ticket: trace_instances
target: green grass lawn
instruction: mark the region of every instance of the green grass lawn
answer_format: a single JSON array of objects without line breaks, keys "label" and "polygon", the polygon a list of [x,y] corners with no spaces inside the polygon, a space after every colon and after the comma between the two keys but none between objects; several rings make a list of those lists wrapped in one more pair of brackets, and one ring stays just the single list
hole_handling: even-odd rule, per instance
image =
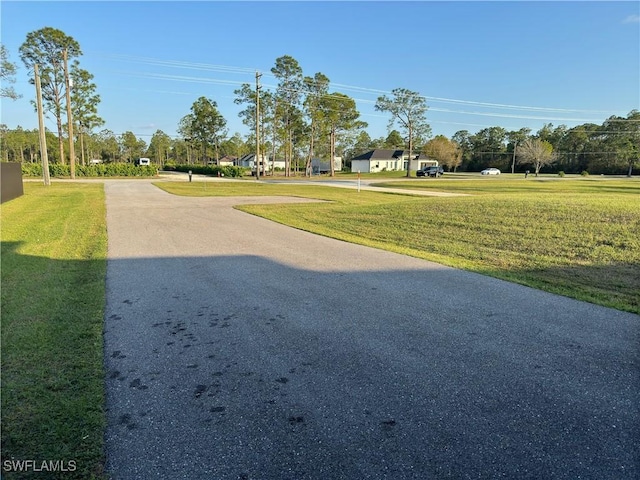
[{"label": "green grass lawn", "polygon": [[[104,405],[104,381],[102,339],[105,293],[106,251],[105,204],[102,184],[54,184],[49,187],[33,183],[24,183],[25,195],[2,205],[1,295],[2,305],[2,478],[101,478],[103,461]],[[61,461],[70,472],[11,473],[4,468],[8,460],[35,460],[39,469],[42,461]]]},{"label": "green grass lawn", "polygon": [[394,181],[384,185],[396,188],[425,189],[465,193],[471,196],[450,198],[405,196],[318,186],[238,183],[158,183],[160,187],[172,193],[186,195],[290,195],[323,199],[330,203],[238,206],[239,209],[308,231],[343,240],[406,254],[527,285],[544,290],[640,314],[640,181],[636,179],[529,177],[526,181],[522,176],[505,176],[491,178],[467,177]]}]

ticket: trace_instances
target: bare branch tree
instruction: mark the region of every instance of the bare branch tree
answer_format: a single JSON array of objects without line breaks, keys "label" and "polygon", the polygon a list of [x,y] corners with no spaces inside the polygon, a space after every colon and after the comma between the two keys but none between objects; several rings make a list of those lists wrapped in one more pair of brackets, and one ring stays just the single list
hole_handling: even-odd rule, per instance
[{"label": "bare branch tree", "polygon": [[553,147],[549,142],[535,138],[528,138],[519,149],[518,154],[522,163],[531,163],[535,169],[535,175],[538,176],[540,169],[544,166],[553,164],[556,160],[556,156],[553,152]]}]

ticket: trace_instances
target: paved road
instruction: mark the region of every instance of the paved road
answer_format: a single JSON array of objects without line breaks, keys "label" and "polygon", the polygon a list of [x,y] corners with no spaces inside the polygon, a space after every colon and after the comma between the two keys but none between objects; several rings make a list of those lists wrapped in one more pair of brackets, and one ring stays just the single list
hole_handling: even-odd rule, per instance
[{"label": "paved road", "polygon": [[108,420],[106,439],[107,469],[113,479],[520,479],[639,479],[640,414],[639,409],[640,317],[587,304],[409,257],[345,243],[299,231],[234,210],[233,203],[303,201],[283,198],[187,198],[168,195],[145,181],[106,181],[109,246],[105,350]]}]

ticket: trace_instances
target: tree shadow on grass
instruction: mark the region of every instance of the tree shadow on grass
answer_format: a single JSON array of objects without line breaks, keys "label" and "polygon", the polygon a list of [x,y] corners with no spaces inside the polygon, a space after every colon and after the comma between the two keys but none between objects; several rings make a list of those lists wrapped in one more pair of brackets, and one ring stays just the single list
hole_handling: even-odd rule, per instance
[{"label": "tree shadow on grass", "polygon": [[[17,242],[2,242],[2,460],[3,478],[90,478],[100,476],[103,465],[104,392],[103,381],[102,336],[104,304],[104,280],[106,261],[86,261],[58,260],[18,253],[21,244]],[[51,471],[42,469],[42,461],[58,461]],[[18,462],[33,459],[33,466]]]}]

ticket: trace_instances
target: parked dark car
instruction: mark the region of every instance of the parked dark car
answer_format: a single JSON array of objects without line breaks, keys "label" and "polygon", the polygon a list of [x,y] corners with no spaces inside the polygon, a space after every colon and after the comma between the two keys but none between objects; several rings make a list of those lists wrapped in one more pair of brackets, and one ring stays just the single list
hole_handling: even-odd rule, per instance
[{"label": "parked dark car", "polygon": [[427,166],[429,167],[424,167],[416,172],[416,176],[419,177],[439,177],[439,176],[444,174],[444,169],[440,166]]}]

